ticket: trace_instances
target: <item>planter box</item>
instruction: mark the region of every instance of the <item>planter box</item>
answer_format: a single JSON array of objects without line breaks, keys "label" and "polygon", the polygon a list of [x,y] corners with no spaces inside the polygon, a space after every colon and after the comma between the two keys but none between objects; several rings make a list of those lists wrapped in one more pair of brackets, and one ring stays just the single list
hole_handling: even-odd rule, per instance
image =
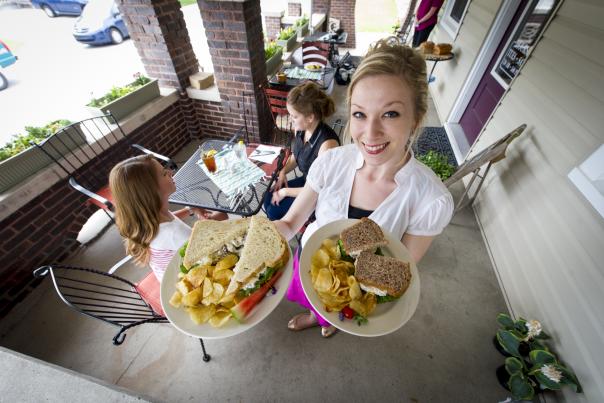
[{"label": "planter box", "polygon": [[[44,168],[53,163],[53,162],[45,153],[35,146],[33,146],[6,160],[0,162],[0,194],[17,185]],[[54,135],[46,140],[59,151],[50,153],[58,159],[62,158],[59,156],[86,143],[86,141],[73,126]]]},{"label": "planter box", "polygon": [[282,50],[278,50],[270,59],[266,60],[266,64],[267,76],[272,76],[279,68],[281,64],[282,60]]},{"label": "planter box", "polygon": [[309,24],[307,21],[307,23],[303,25],[297,29],[297,36],[298,40],[303,40],[303,39],[309,32]]},{"label": "planter box", "polygon": [[287,40],[278,40],[276,41],[278,45],[283,47],[284,51],[287,52],[291,51],[294,47],[297,41],[297,37],[298,36],[294,35],[292,37]]},{"label": "planter box", "polygon": [[93,116],[99,116],[111,112],[118,122],[128,115],[140,108],[154,99],[160,96],[160,93],[157,79],[154,79],[145,85],[134,91],[122,97],[115,100],[100,108],[92,107],[88,107]]}]

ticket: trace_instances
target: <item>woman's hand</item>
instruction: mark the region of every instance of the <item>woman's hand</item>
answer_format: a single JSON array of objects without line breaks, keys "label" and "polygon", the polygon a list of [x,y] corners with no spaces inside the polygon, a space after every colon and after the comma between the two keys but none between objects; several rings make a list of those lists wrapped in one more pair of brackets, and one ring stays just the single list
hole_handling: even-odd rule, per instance
[{"label": "woman's hand", "polygon": [[210,211],[203,208],[195,207],[189,207],[190,212],[195,214],[198,220],[208,220],[208,219],[220,221],[229,219],[226,213],[214,211]]},{"label": "woman's hand", "polygon": [[273,187],[273,192],[275,192],[275,193],[281,189],[287,186],[287,179],[284,170],[281,170],[278,176],[278,178]]},{"label": "woman's hand", "polygon": [[288,197],[287,190],[287,188],[281,188],[273,193],[271,203],[274,205],[279,205],[280,201],[284,199],[286,197]]}]

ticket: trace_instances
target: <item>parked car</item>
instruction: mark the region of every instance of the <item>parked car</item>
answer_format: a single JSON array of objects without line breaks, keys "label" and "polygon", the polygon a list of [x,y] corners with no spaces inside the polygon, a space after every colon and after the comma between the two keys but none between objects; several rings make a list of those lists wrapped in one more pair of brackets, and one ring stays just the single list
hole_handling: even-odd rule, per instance
[{"label": "parked car", "polygon": [[124,39],[129,37],[128,31],[114,0],[90,0],[81,15],[77,20],[74,26],[73,35],[77,41],[93,45],[113,43],[116,44],[122,43]]},{"label": "parked car", "polygon": [[41,8],[50,18],[54,17],[58,15],[70,15],[79,16],[84,8],[88,1],[89,0],[31,0],[32,5],[36,8]]},{"label": "parked car", "polygon": [[[0,65],[3,69],[15,63],[18,57],[14,55],[5,43],[0,40]],[[0,71],[0,91],[8,87],[8,80]]]}]

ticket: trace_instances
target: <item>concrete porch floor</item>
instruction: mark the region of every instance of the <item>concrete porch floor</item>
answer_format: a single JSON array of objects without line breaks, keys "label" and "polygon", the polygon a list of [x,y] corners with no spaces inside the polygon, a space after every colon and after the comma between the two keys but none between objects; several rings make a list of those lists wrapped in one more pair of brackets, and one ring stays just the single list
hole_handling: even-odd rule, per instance
[{"label": "concrete porch floor", "polygon": [[[499,402],[510,394],[500,387],[495,377],[495,368],[503,364],[503,357],[493,349],[491,340],[497,328],[495,317],[500,312],[508,311],[473,212],[469,207],[455,214],[451,223],[435,241],[420,264],[421,296],[418,308],[411,320],[395,333],[377,338],[362,338],[340,332],[330,339],[322,339],[318,328],[297,332],[288,331],[286,324],[290,317],[302,311],[300,307],[284,299],[264,321],[245,333],[222,340],[206,340],[205,345],[213,359],[208,363],[203,362],[199,341],[181,333],[168,324],[150,324],[131,329],[123,345],[114,347],[111,341],[118,328],[76,313],[60,302],[48,278],[0,323],[0,346],[100,380],[121,390],[128,389],[142,400],[174,402],[195,401],[298,402],[335,401],[468,402]],[[124,256],[123,245],[115,226],[110,225],[95,239],[69,259],[68,264],[107,270]],[[72,401],[64,396],[74,387],[68,378],[58,377],[45,396],[47,401]],[[6,381],[23,389],[23,401],[36,401],[27,398],[27,389],[34,379],[24,379],[9,372],[3,374],[0,386]],[[127,263],[116,274],[135,281],[143,277],[148,270]],[[82,388],[79,401],[108,401],[92,389]],[[196,148],[198,142],[192,142],[174,158],[180,166]],[[426,126],[440,126],[431,100]],[[337,86],[334,93],[339,111],[343,111],[344,87]],[[458,183],[452,190],[457,199],[463,189]],[[102,219],[91,227],[104,225]]]}]

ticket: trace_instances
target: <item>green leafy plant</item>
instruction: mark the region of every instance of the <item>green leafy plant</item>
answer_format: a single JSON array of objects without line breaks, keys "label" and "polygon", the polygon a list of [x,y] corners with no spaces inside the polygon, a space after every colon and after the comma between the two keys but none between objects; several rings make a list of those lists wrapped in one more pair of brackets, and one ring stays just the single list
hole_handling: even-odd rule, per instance
[{"label": "green leafy plant", "polygon": [[308,23],[309,21],[308,17],[305,15],[303,15],[303,16],[296,20],[294,24],[294,27],[297,28],[301,27]]},{"label": "green leafy plant", "polygon": [[425,154],[417,156],[417,159],[432,169],[435,173],[443,181],[450,177],[455,171],[455,167],[448,162],[448,158],[444,155],[440,153],[431,150]]},{"label": "green leafy plant", "polygon": [[278,45],[275,41],[271,41],[266,45],[265,50],[265,60],[267,60],[274,56],[278,51],[282,49],[282,46]]},{"label": "green leafy plant", "polygon": [[1,148],[0,149],[0,161],[5,160],[23,151],[31,146],[30,141],[37,143],[51,136],[63,127],[72,123],[70,120],[60,119],[51,122],[44,126],[40,127],[26,126],[25,130],[28,134],[20,134],[14,135],[12,140]]},{"label": "green leafy plant", "polygon": [[400,20],[397,19],[392,27],[393,31],[393,33],[397,34],[399,32],[401,25]]},{"label": "green leafy plant", "polygon": [[124,96],[132,92],[145,85],[151,81],[151,79],[139,73],[134,74],[135,80],[131,83],[125,86],[121,87],[112,87],[110,91],[102,97],[98,98],[94,98],[87,104],[88,106],[100,108],[115,100]]},{"label": "green leafy plant", "polygon": [[293,28],[295,27],[287,27],[289,28],[281,29],[278,36],[278,40],[287,40],[296,35],[296,30]]},{"label": "green leafy plant", "polygon": [[[567,385],[571,386],[575,392],[582,393],[582,388],[575,374],[569,369],[561,364],[556,357],[542,342],[550,338],[542,329],[541,323],[536,320],[528,321],[522,318],[515,321],[505,314],[499,314],[497,318],[500,328],[497,333],[497,340],[499,344],[510,356],[505,359],[505,369],[509,376],[507,383],[508,388],[512,393],[513,397],[518,400],[533,400],[535,391],[541,389],[558,390]],[[522,345],[528,348],[523,350]]]}]

